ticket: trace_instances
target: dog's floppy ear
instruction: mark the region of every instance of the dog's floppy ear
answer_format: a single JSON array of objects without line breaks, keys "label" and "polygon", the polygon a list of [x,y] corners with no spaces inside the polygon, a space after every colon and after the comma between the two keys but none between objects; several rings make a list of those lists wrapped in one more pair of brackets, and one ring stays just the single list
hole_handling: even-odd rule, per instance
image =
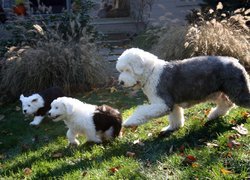
[{"label": "dog's floppy ear", "polygon": [[73,115],[74,110],[74,106],[71,104],[67,103],[63,103],[63,104],[65,107],[67,114],[71,115],[72,113]]},{"label": "dog's floppy ear", "polygon": [[144,69],[144,61],[140,55],[136,54],[135,53],[133,59],[129,62],[130,68],[131,66],[135,74],[140,75],[143,73]]}]

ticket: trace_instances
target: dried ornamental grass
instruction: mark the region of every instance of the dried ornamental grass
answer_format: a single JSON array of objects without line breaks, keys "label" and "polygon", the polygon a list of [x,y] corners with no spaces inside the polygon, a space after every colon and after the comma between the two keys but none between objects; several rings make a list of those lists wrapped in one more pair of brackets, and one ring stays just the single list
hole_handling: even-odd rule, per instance
[{"label": "dried ornamental grass", "polygon": [[74,40],[74,36],[79,36],[79,34],[67,34],[67,39],[62,39],[62,37],[53,30],[45,32],[38,28],[40,33],[47,34],[45,37],[37,40],[35,46],[30,46],[11,48],[8,53],[5,54],[6,58],[5,62],[2,66],[1,75],[1,83],[0,87],[1,91],[1,95],[6,95],[10,97],[18,97],[21,93],[38,91],[53,86],[58,86],[63,88],[67,94],[71,94],[73,92],[82,92],[90,89],[91,87],[106,83],[108,77],[106,69],[106,63],[102,58],[98,56],[97,49],[94,43],[91,43],[91,35],[87,33],[85,29],[83,29],[79,40]]},{"label": "dried ornamental grass", "polygon": [[[165,60],[169,60],[182,59],[194,56],[205,55],[212,55],[231,56],[239,59],[242,64],[247,68],[248,72],[250,71],[250,38],[249,29],[246,23],[250,21],[249,13],[250,15],[250,10],[240,9],[236,10],[230,17],[226,17],[222,20],[215,17],[219,14],[217,11],[224,7],[220,2],[215,10],[210,9],[209,11],[211,19],[207,20],[207,17],[205,17],[200,13],[196,14],[199,16],[199,21],[189,26],[173,26],[166,28],[161,29],[158,33],[159,39],[158,43],[153,46],[152,51],[154,53]],[[221,16],[228,16],[222,13]]]},{"label": "dried ornamental grass", "polygon": [[178,59],[181,59],[190,57],[190,51],[189,49],[184,47],[185,38],[185,34],[186,36],[188,29],[186,28],[188,27],[175,25],[176,26],[166,27],[161,29],[158,33],[158,35],[159,39],[157,43],[153,45],[152,50],[152,52],[161,58],[167,61]]}]

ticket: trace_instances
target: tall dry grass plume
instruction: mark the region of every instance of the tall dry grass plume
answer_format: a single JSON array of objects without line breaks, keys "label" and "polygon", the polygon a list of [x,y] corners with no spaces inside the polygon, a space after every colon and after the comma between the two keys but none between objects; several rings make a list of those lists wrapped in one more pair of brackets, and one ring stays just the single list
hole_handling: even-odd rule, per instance
[{"label": "tall dry grass plume", "polygon": [[166,60],[182,59],[194,56],[205,55],[212,55],[231,56],[239,59],[242,64],[247,68],[248,72],[250,71],[250,38],[249,29],[248,25],[250,20],[250,9],[238,9],[229,15],[219,12],[224,7],[220,2],[215,10],[211,9],[207,12],[203,13],[199,12],[197,13],[198,19],[194,23],[189,26],[174,26],[164,29],[158,33],[159,39],[158,43],[153,46],[152,51],[162,58]]},{"label": "tall dry grass plume", "polygon": [[34,92],[53,86],[58,86],[64,89],[67,94],[71,94],[73,92],[82,92],[90,89],[90,88],[107,82],[106,62],[98,55],[96,46],[93,42],[93,36],[88,32],[86,27],[82,27],[81,23],[79,23],[79,18],[76,18],[68,22],[68,27],[67,31],[61,29],[60,23],[53,25],[44,24],[42,26],[35,24],[30,32],[33,33],[33,38],[29,38],[29,45],[13,47],[7,52],[1,68],[0,85],[0,90],[2,98],[17,97],[22,93],[27,93]]}]

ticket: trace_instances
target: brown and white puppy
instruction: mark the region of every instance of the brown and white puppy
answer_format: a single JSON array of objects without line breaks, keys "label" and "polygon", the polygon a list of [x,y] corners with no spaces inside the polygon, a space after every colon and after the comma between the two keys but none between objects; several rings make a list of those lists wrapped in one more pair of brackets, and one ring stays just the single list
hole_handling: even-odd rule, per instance
[{"label": "brown and white puppy", "polygon": [[67,137],[70,144],[79,145],[79,141],[76,139],[78,135],[84,134],[87,138],[87,141],[91,142],[100,143],[104,140],[109,140],[114,138],[118,136],[121,129],[122,119],[121,115],[119,111],[109,106],[105,105],[99,106],[88,104],[82,102],[77,99],[66,97],[61,97],[54,100],[51,104],[51,109],[49,112],[49,116],[55,120],[53,121],[58,121],[63,120],[69,129],[68,129],[67,133]]}]

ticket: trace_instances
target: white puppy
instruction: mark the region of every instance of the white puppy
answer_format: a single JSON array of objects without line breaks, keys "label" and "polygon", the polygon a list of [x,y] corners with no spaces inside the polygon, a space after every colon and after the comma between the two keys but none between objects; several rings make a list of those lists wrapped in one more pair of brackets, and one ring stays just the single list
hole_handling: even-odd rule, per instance
[{"label": "white puppy", "polygon": [[35,116],[34,119],[30,124],[31,125],[39,125],[44,118],[48,111],[49,111],[51,102],[55,99],[64,95],[61,89],[57,87],[52,87],[40,92],[33,94],[30,96],[26,97],[22,94],[21,96],[20,94],[20,100],[22,103],[23,114],[28,115],[33,115]]},{"label": "white puppy", "polygon": [[215,102],[217,105],[215,109],[214,107],[208,116],[209,120],[214,119],[220,116],[226,115],[229,110],[233,107],[234,103],[239,106],[250,108],[250,88],[249,77],[243,66],[239,63],[237,59],[231,57],[213,56],[203,56],[195,57],[183,60],[167,62],[150,53],[137,48],[132,48],[123,52],[121,56],[118,59],[116,66],[117,70],[120,72],[119,79],[119,83],[126,87],[141,88],[149,100],[149,104],[140,106],[136,110],[133,115],[128,118],[123,124],[125,127],[141,125],[151,119],[163,116],[169,114],[169,125],[162,129],[161,135],[166,135],[170,132],[178,129],[184,125],[184,117],[183,108],[186,108],[198,103],[208,100]]},{"label": "white puppy", "polygon": [[89,104],[86,104],[76,99],[67,97],[61,97],[54,100],[51,104],[51,109],[49,112],[49,116],[55,120],[53,121],[58,121],[63,120],[69,129],[68,129],[67,133],[67,137],[71,145],[72,144],[79,145],[79,141],[75,138],[80,134],[85,134],[87,138],[87,141],[98,143],[100,143],[104,140],[108,140],[116,137],[120,134],[122,119],[120,112],[117,110],[105,105],[101,106],[97,106]]}]

